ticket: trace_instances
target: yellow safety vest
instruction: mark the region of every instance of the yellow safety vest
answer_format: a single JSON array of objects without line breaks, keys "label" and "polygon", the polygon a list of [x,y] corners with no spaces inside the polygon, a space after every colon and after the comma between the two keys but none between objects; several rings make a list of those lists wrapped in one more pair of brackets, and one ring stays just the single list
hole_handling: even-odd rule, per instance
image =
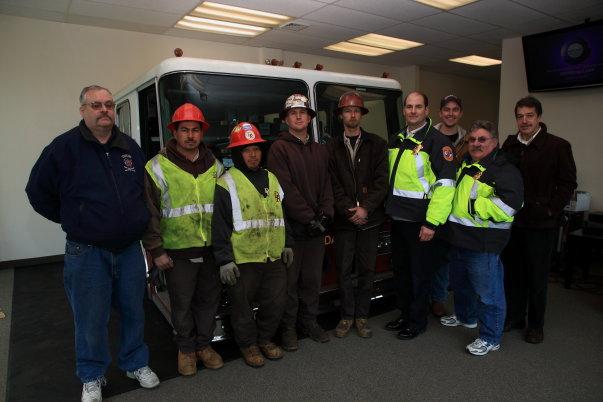
[{"label": "yellow safety vest", "polygon": [[238,265],[244,263],[273,261],[280,258],[285,245],[285,225],[282,205],[283,191],[275,175],[268,171],[268,179],[269,183],[268,196],[263,197],[242,172],[235,168],[231,168],[219,178],[217,184],[229,192],[232,207],[233,229],[231,241],[235,261]]},{"label": "yellow safety vest", "polygon": [[211,245],[211,224],[213,212],[215,186],[217,178],[224,170],[222,164],[216,160],[212,166],[204,173],[196,177],[178,167],[165,156],[158,154],[146,164],[145,168],[161,193],[161,213],[160,228],[164,249],[180,249],[209,246]]}]

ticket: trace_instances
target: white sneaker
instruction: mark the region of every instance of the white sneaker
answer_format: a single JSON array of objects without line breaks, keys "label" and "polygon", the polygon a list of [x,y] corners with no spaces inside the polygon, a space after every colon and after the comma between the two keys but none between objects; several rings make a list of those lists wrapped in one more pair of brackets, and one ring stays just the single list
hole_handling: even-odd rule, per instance
[{"label": "white sneaker", "polygon": [[469,353],[479,356],[485,355],[489,352],[498,350],[500,348],[500,344],[493,345],[485,341],[480,338],[478,338],[466,347]]},{"label": "white sneaker", "polygon": [[157,376],[147,365],[143,367],[138,369],[132,372],[128,371],[126,374],[129,378],[138,380],[141,387],[149,389],[157,387],[159,385],[160,381]]},{"label": "white sneaker", "polygon": [[445,326],[455,327],[456,326],[463,326],[467,328],[475,328],[477,327],[477,323],[464,323],[457,319],[456,315],[451,315],[449,316],[445,316],[440,318],[440,323]]},{"label": "white sneaker", "polygon": [[102,402],[102,394],[101,387],[106,385],[106,380],[103,376],[93,381],[87,382],[83,384],[81,399],[82,402]]}]

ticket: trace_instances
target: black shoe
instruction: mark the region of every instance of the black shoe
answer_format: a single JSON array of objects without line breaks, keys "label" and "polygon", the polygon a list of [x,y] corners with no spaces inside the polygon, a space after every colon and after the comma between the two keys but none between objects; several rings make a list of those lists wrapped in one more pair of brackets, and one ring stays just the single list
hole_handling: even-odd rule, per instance
[{"label": "black shoe", "polygon": [[508,332],[512,330],[520,329],[524,329],[526,325],[525,324],[525,320],[515,321],[511,320],[507,320],[509,321],[505,321],[503,332]]},{"label": "black shoe", "polygon": [[399,331],[408,326],[408,321],[407,323],[406,319],[401,316],[396,319],[388,322],[387,322],[385,326],[385,329],[391,331]]},{"label": "black shoe", "polygon": [[307,335],[313,340],[317,342],[324,343],[328,342],[330,339],[328,333],[315,321],[312,321],[304,323],[304,329]]},{"label": "black shoe", "polygon": [[411,327],[406,327],[399,331],[397,335],[397,338],[401,340],[408,340],[416,338],[419,335],[424,332],[425,332],[425,328],[418,330],[420,329],[409,328]]},{"label": "black shoe", "polygon": [[538,344],[543,342],[544,336],[543,329],[541,328],[529,328],[526,332],[525,339],[526,342],[534,344]]}]

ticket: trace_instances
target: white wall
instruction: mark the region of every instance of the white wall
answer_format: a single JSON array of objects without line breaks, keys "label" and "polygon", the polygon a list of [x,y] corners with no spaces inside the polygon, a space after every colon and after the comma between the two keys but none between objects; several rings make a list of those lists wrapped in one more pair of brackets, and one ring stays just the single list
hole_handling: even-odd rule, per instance
[{"label": "white wall", "polygon": [[[603,87],[593,88],[533,93],[541,102],[543,106],[543,113],[542,120],[547,126],[550,132],[566,139],[571,143],[578,173],[578,189],[591,192],[591,210],[603,210],[603,181],[601,177],[601,153],[603,149],[603,132],[601,128],[601,113],[603,109]],[[510,134],[514,134],[517,130],[514,115],[514,106],[517,100],[528,95],[527,83],[521,38],[511,38],[503,41],[500,101],[499,113],[500,119],[499,127],[502,141]]]},{"label": "white wall", "polygon": [[438,113],[441,99],[446,95],[453,94],[457,96],[462,100],[463,106],[463,115],[460,121],[460,125],[466,129],[470,126],[472,122],[479,119],[484,120],[488,120],[496,123],[498,119],[498,109],[499,87],[498,82],[486,81],[457,76],[438,73],[421,70],[419,81],[421,91],[428,95],[430,106],[430,116],[434,122],[439,122],[439,117]]},{"label": "white wall", "polygon": [[419,69],[415,66],[403,68],[288,52],[277,49],[265,49],[118,30],[59,23],[4,15],[0,15],[0,86],[2,93],[0,97],[0,118],[2,122],[0,156],[2,167],[0,171],[0,262],[62,254],[64,246],[64,235],[59,226],[37,215],[29,205],[24,190],[32,166],[42,150],[54,137],[76,125],[79,119],[77,98],[82,87],[94,83],[105,86],[116,92],[165,58],[172,57],[174,48],[181,47],[187,56],[259,63],[267,58],[282,57],[288,66],[298,59],[305,68],[313,68],[316,63],[324,64],[326,70],[380,76],[386,70],[391,77],[400,81],[405,92],[418,87]]}]

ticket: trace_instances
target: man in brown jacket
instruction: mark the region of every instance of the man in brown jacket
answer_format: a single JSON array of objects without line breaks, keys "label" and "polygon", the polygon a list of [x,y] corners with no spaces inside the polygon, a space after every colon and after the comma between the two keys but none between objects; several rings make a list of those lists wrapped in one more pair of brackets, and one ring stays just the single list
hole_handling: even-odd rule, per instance
[{"label": "man in brown jacket", "polygon": [[559,218],[565,205],[569,202],[577,185],[576,180],[576,168],[569,142],[548,132],[545,124],[541,122],[542,106],[538,99],[529,96],[519,100],[514,108],[518,129],[518,133],[507,138],[502,148],[509,160],[519,168],[523,177],[524,187],[524,205],[515,218],[510,241],[502,255],[505,268],[505,287],[507,303],[507,317],[504,330],[523,329],[526,325],[526,308],[527,310],[527,329],[524,340],[530,343],[541,343],[544,337],[543,330],[547,291],[548,277],[552,256],[557,238]]},{"label": "man in brown jacket", "polygon": [[333,196],[328,169],[328,153],[326,147],[313,141],[307,130],[311,120],[317,115],[310,107],[306,96],[299,94],[292,94],[286,101],[280,116],[288,125],[289,131],[280,133],[279,137],[271,146],[268,156],[268,169],[276,175],[284,191],[285,197],[283,203],[295,242],[293,250],[295,256],[292,266],[287,269],[287,303],[282,320],[282,348],[288,351],[298,350],[296,327],[298,315],[298,293],[301,300],[299,307],[299,315],[301,327],[315,342],[329,342],[329,336],[317,323],[323,259],[325,250],[324,237],[326,227],[333,216]]},{"label": "man in brown jacket", "polygon": [[215,317],[222,290],[211,247],[211,225],[216,177],[223,173],[223,167],[202,142],[204,132],[210,127],[200,109],[188,102],[176,109],[168,126],[174,137],[168,141],[165,148],[146,164],[147,174],[145,184],[147,204],[152,217],[143,240],[145,248],[150,251],[156,267],[165,272],[169,291],[172,323],[175,331],[174,339],[178,347],[178,369],[180,374],[187,376],[197,373],[197,358],[208,368],[217,369],[223,366],[222,358],[210,346],[215,326]]},{"label": "man in brown jacket", "polygon": [[[371,300],[377,250],[379,228],[385,217],[383,202],[387,195],[388,181],[387,142],[375,134],[364,131],[360,126],[362,118],[368,111],[359,92],[348,92],[341,95],[336,112],[343,124],[343,133],[332,138],[327,145],[330,158],[329,164],[334,197],[335,215],[333,228],[335,232],[336,262],[339,280],[341,307],[341,318],[335,330],[335,337],[345,337],[354,323],[359,337],[368,338],[372,336],[372,331],[367,322]],[[352,278],[355,267],[358,275],[356,296]]]}]

